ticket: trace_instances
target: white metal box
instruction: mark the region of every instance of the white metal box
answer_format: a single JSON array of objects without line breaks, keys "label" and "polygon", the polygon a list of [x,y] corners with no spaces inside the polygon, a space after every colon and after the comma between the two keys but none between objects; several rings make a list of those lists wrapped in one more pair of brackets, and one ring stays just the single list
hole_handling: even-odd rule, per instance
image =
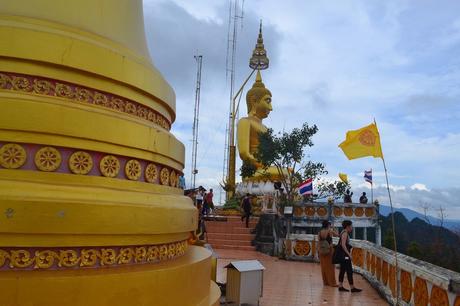
[{"label": "white metal box", "polygon": [[243,261],[234,261],[226,266],[227,270],[226,298],[227,302],[237,306],[244,305],[259,305],[259,299],[262,295],[263,291],[263,272],[265,269],[263,265],[257,260],[247,260]]}]

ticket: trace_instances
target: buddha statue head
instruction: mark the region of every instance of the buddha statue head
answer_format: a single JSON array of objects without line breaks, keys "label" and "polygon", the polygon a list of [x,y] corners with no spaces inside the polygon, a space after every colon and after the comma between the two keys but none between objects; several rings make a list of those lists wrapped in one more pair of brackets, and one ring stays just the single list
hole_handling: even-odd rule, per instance
[{"label": "buddha statue head", "polygon": [[248,110],[248,115],[258,117],[259,119],[263,119],[267,117],[272,109],[271,100],[272,96],[271,92],[267,89],[262,81],[260,71],[257,72],[256,80],[253,85],[251,89],[247,92],[246,97],[247,106]]}]

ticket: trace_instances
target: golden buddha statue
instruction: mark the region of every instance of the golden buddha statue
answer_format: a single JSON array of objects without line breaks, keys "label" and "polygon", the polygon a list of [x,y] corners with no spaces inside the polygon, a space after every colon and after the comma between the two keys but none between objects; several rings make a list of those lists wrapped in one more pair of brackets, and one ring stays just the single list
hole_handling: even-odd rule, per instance
[{"label": "golden buddha statue", "polygon": [[279,173],[277,167],[271,167],[264,169],[255,156],[259,145],[259,134],[267,132],[267,128],[262,122],[262,120],[268,117],[269,113],[273,110],[272,105],[272,93],[267,89],[262,81],[260,71],[257,72],[256,80],[251,89],[247,92],[246,99],[248,111],[248,116],[240,119],[237,126],[238,148],[240,157],[243,161],[250,162],[257,167],[255,175],[248,180],[269,180],[274,181],[279,177]]}]

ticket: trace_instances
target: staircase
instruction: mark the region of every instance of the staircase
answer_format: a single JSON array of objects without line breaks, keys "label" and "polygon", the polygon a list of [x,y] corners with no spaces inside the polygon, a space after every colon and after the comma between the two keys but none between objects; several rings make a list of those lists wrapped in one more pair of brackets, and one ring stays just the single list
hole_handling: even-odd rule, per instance
[{"label": "staircase", "polygon": [[229,216],[220,221],[206,221],[206,226],[208,242],[214,249],[226,249],[241,250],[254,251],[255,247],[251,245],[255,235],[251,233],[255,228],[259,218],[253,217],[251,218],[249,224],[249,228],[245,228],[245,222],[241,222],[241,217],[237,216]]}]

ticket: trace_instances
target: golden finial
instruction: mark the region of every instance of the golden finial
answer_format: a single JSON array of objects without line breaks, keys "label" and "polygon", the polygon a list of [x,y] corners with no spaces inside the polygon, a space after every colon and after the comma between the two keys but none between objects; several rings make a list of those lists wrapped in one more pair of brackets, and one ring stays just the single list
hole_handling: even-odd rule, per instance
[{"label": "golden finial", "polygon": [[254,85],[253,83],[253,87],[265,87],[264,82],[263,84],[261,75],[260,70],[258,70],[256,75],[256,79]]},{"label": "golden finial", "polygon": [[257,42],[251,58],[250,59],[249,63],[249,67],[253,69],[263,70],[268,68],[269,66],[269,60],[267,56],[267,53],[264,47],[263,41],[262,28],[262,20],[260,21],[259,32]]}]

